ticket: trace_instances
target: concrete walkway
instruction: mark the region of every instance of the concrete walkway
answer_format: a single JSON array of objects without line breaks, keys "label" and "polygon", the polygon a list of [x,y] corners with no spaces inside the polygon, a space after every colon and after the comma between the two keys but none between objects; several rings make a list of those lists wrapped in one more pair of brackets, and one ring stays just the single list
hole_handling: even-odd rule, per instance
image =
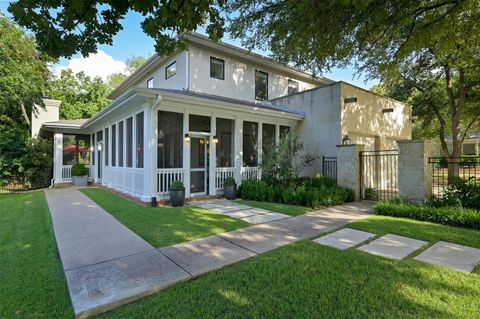
[{"label": "concrete walkway", "polygon": [[123,225],[75,188],[49,190],[45,192],[52,216],[57,244],[63,266],[74,311],[77,318],[83,318],[109,310],[165,288],[173,284],[257,255],[301,239],[317,236],[353,221],[371,216],[372,208],[370,203],[362,202],[333,207],[290,218],[253,226],[160,249],[156,249]]}]

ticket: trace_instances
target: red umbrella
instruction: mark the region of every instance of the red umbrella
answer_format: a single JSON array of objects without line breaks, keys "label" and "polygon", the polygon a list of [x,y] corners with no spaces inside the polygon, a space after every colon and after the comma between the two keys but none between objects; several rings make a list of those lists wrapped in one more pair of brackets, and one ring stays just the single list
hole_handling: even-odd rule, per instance
[{"label": "red umbrella", "polygon": [[[76,145],[72,144],[72,145],[67,146],[63,148],[63,152],[76,152]],[[88,152],[88,148],[84,147],[79,147],[79,151],[80,153],[84,153]]]}]

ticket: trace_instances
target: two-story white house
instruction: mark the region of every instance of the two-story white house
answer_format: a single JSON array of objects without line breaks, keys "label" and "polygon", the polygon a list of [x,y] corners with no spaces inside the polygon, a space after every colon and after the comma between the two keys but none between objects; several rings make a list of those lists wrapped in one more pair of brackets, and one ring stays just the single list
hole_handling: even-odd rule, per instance
[{"label": "two-story white house", "polygon": [[[70,169],[73,162],[86,162],[90,168],[90,178],[95,182],[131,195],[145,202],[166,197],[172,180],[182,180],[186,188],[186,197],[220,194],[225,178],[231,176],[239,182],[243,179],[259,177],[263,145],[279,140],[280,136],[291,129],[297,130],[308,148],[318,156],[330,154],[348,133],[360,141],[371,138],[378,139],[372,145],[380,144],[385,134],[374,132],[388,131],[386,138],[393,140],[410,138],[410,108],[398,102],[389,100],[342,82],[316,77],[275,62],[270,59],[224,43],[213,43],[207,37],[197,34],[187,34],[188,48],[166,57],[154,55],[110,94],[112,102],[92,118],[78,121],[53,121],[42,123],[41,131],[53,131],[54,147],[54,183],[59,184],[71,181]],[[317,163],[306,173],[315,175],[321,171],[321,163]],[[354,109],[345,103],[355,97]],[[352,125],[351,113],[357,120],[357,125]],[[388,121],[379,117],[389,116]],[[381,112],[388,107],[389,113]]]}]

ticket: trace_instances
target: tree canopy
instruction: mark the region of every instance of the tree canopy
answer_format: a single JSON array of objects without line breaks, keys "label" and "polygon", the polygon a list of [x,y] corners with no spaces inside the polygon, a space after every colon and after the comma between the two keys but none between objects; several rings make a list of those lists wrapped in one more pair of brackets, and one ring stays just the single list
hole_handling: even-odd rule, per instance
[{"label": "tree canopy", "polygon": [[108,76],[107,82],[112,90],[119,86],[125,79],[142,65],[146,62],[147,58],[147,56],[132,56],[126,60],[126,67],[124,71],[122,72],[114,73]]}]

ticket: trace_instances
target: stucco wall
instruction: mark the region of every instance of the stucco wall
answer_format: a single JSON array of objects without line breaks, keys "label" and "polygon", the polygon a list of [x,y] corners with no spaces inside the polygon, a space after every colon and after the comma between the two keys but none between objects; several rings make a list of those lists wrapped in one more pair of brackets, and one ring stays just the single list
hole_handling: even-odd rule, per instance
[{"label": "stucco wall", "polygon": [[[154,71],[146,74],[139,80],[135,82],[132,86],[137,87],[147,87],[147,81],[153,77],[153,84],[154,88],[161,88],[182,90],[187,88],[187,53],[186,51],[182,51],[177,53],[165,61],[157,67],[156,67]],[[174,62],[176,60],[177,73],[169,78],[165,80],[165,68]]]},{"label": "stucco wall", "polygon": [[288,107],[305,112],[305,119],[298,124],[297,133],[304,145],[305,149],[311,153],[315,154],[318,158],[312,166],[304,170],[303,175],[308,175],[313,176],[322,172],[322,156],[336,156],[336,145],[341,143],[340,125],[341,121],[340,114],[340,85],[336,84],[277,99],[272,103]]},{"label": "stucco wall", "polygon": [[46,122],[57,121],[59,120],[59,113],[60,101],[48,99],[44,99],[45,108],[40,107],[36,107],[37,112],[32,112],[32,119],[31,123],[32,127],[32,137],[37,137],[41,128],[42,124]]},{"label": "stucco wall", "polygon": [[[365,144],[365,150],[374,150],[397,149],[397,140],[410,140],[412,127],[411,122],[411,107],[394,100],[382,97],[366,90],[361,89],[347,83],[341,82],[341,96],[340,101],[342,105],[341,110],[341,136],[348,135],[352,143],[361,144]],[[345,99],[356,97],[357,101],[353,103],[344,103]],[[393,109],[393,111],[384,113],[382,110]]]},{"label": "stucco wall", "polygon": [[[190,44],[189,49],[189,89],[198,92],[219,95],[242,100],[255,101],[255,69],[268,73],[268,98],[271,99],[287,95],[288,91],[288,78],[299,82],[299,90],[301,91],[312,88],[316,86],[315,82],[308,83],[303,80],[284,74],[280,74],[267,67],[234,57],[228,55],[224,52],[201,46],[197,44]],[[210,56],[225,60],[225,80],[215,79],[210,77]]]}]

